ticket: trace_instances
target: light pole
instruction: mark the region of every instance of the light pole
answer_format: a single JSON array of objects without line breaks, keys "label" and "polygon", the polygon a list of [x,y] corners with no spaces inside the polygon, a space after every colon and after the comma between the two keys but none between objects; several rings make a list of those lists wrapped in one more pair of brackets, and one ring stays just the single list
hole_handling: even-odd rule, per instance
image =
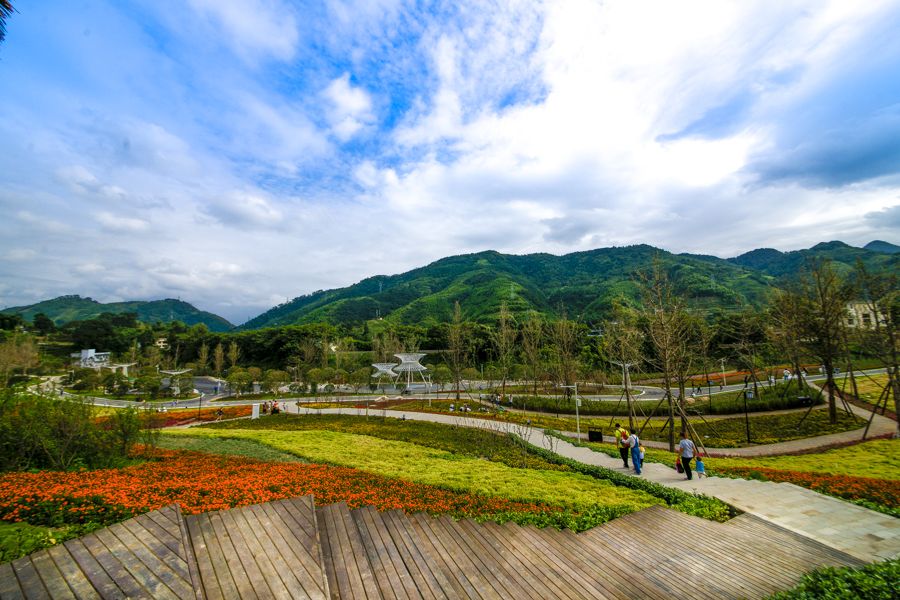
[{"label": "light pole", "polygon": [[725,360],[724,358],[720,358],[720,366],[722,375],[723,387],[727,385],[727,381],[725,373]]},{"label": "light pole", "polygon": [[629,430],[634,432],[634,414],[631,396],[630,393],[630,367],[635,365],[634,363],[630,363],[614,361],[609,361],[615,364],[621,366],[623,374],[623,383],[626,399],[629,421]]},{"label": "light pole", "polygon": [[577,390],[577,382],[572,385],[563,385],[559,387],[566,388],[573,388],[574,390],[575,401],[576,417],[576,430],[577,436],[580,440],[580,420],[579,411],[580,401],[578,397]]}]

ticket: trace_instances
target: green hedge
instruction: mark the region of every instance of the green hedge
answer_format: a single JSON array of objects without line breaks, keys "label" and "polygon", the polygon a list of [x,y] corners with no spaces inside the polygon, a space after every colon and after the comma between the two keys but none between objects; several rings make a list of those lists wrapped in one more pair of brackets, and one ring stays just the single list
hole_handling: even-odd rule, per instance
[{"label": "green hedge", "polygon": [[790,590],[778,593],[769,597],[769,600],[817,600],[821,599],[836,600],[894,600],[900,597],[900,558],[857,568],[826,568],[814,571],[805,575],[799,584]]}]

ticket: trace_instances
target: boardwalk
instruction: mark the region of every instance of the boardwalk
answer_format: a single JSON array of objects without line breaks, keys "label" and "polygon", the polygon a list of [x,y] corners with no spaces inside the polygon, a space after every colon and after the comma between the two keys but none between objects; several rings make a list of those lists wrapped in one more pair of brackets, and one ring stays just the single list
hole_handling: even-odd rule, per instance
[{"label": "boardwalk", "polygon": [[747,514],[722,525],[656,506],[634,513],[583,533],[469,521],[392,511],[381,513],[370,507],[351,510],[343,503],[316,508],[311,496],[185,517],[176,506],[161,509],[0,566],[0,598],[150,598],[211,599],[324,598],[366,600],[385,598],[454,599],[458,598],[581,599],[759,598],[794,585],[803,573],[820,566],[862,565],[857,559]]}]

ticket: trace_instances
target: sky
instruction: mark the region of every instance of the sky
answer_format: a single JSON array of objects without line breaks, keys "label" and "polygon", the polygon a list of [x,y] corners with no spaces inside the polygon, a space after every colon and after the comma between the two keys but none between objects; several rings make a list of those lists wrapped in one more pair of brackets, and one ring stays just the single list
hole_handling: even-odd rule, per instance
[{"label": "sky", "polygon": [[488,1],[408,2],[385,0],[300,2],[288,0],[16,0],[0,52],[0,306],[23,305],[69,293],[106,301],[178,298],[239,323],[301,294],[348,285],[371,275],[400,273],[446,256],[482,251],[563,253],[645,242],[667,250],[730,257],[760,247],[794,250],[837,239],[858,246],[876,239],[900,241],[900,1],[831,1]]}]

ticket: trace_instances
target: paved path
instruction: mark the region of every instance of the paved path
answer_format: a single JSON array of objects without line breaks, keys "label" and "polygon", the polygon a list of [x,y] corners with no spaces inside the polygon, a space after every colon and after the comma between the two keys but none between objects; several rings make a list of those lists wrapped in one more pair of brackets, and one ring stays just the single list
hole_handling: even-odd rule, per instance
[{"label": "paved path", "polygon": [[[746,512],[866,561],[881,560],[900,556],[900,519],[845,502],[790,484],[711,477],[688,482],[672,468],[658,463],[647,463],[641,477],[670,487],[701,493],[718,498]],[[474,418],[431,413],[373,410],[370,415],[431,422],[486,429],[517,435],[530,443],[583,463],[625,472],[619,459],[545,435],[540,429]],[[327,409],[313,410],[286,404],[289,413],[365,415],[365,409]]]}]

